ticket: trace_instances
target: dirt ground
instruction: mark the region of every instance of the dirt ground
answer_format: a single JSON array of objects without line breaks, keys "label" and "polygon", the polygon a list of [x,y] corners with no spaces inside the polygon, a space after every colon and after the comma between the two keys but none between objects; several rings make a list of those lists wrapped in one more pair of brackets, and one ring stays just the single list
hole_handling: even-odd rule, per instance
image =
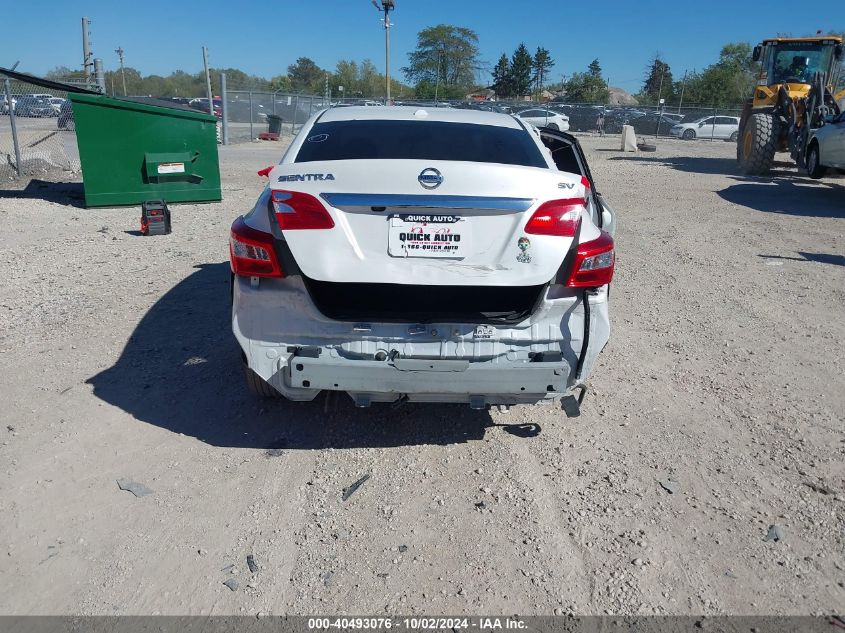
[{"label": "dirt ground", "polygon": [[[0,614],[418,614],[819,614],[836,612],[845,604],[845,433],[845,317],[845,189],[842,178],[811,182],[784,163],[771,180],[737,176],[731,143],[661,141],[655,154],[622,154],[616,138],[583,138],[599,188],[618,212],[618,265],[611,298],[612,335],[596,369],[580,418],[568,418],[555,406],[521,406],[504,413],[471,411],[468,407],[420,405],[357,410],[344,394],[303,403],[255,401],[245,390],[228,318],[227,230],[234,217],[248,209],[263,184],[254,172],[280,158],[278,143],[222,147],[223,203],[175,207],[173,235],[148,239],[138,236],[138,209],[84,210],[80,184],[40,184],[0,189],[0,539]],[[117,486],[120,479],[144,484],[152,493],[139,497]],[[342,491],[367,473],[372,475],[344,502]]]}]

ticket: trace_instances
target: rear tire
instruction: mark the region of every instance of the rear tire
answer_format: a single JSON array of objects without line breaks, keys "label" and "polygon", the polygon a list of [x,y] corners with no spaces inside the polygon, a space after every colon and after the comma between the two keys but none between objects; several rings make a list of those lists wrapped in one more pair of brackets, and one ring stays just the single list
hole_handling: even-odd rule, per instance
[{"label": "rear tire", "polygon": [[686,129],[683,133],[682,135],[682,139],[687,140],[692,140],[696,138],[696,134],[694,130],[690,129]]},{"label": "rear tire", "polygon": [[752,175],[763,175],[771,169],[777,148],[777,126],[773,113],[758,112],[750,115],[746,124],[742,137],[738,139],[737,156],[740,170],[745,174]]},{"label": "rear tire", "polygon": [[813,142],[810,147],[807,154],[807,172],[810,178],[819,179],[823,177],[827,172],[827,168],[820,163],[820,153],[818,143]]},{"label": "rear tire", "polygon": [[739,137],[739,135],[738,131],[736,131],[731,134],[729,138],[729,141],[733,142],[737,142]]},{"label": "rear tire", "polygon": [[243,366],[244,375],[247,387],[250,393],[255,396],[261,398],[266,398],[277,399],[282,397],[280,393],[244,363]]},{"label": "rear tire", "polygon": [[559,130],[559,126],[555,123],[551,123],[547,126],[551,129],[557,131]]}]

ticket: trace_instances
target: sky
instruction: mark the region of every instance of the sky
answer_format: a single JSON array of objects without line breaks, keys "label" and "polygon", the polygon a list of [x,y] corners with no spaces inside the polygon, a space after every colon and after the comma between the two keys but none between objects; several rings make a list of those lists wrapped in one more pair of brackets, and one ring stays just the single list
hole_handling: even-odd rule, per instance
[{"label": "sky", "polygon": [[[8,67],[19,60],[18,70],[40,75],[58,66],[82,68],[81,17],[91,19],[91,47],[95,57],[102,58],[107,71],[119,67],[115,48],[124,48],[126,64],[145,74],[168,74],[177,68],[193,73],[202,69],[202,45],[210,49],[210,66],[239,68],[247,73],[267,77],[286,73],[287,66],[301,56],[312,58],[319,66],[332,70],[339,59],[372,59],[381,73],[384,69],[384,33],[379,14],[369,0],[238,2],[215,0],[124,2],[120,0],[43,0],[27,3],[15,2],[4,17],[15,25],[0,34],[0,66]],[[681,0],[606,0],[602,2],[463,0],[396,0],[396,10],[391,13],[391,74],[402,80],[400,70],[415,46],[418,30],[442,23],[472,28],[478,35],[482,62],[491,69],[502,53],[510,55],[521,42],[533,53],[539,45],[548,49],[556,63],[549,79],[554,83],[576,71],[582,73],[593,58],[599,59],[608,83],[634,93],[640,89],[647,64],[657,51],[669,64],[676,80],[687,70],[701,69],[714,62],[723,43],[745,41],[755,44],[763,38],[786,33],[797,35],[845,29],[845,16],[837,18],[834,11],[794,11],[795,2],[768,0],[762,12],[759,3],[722,1],[690,4]]]}]

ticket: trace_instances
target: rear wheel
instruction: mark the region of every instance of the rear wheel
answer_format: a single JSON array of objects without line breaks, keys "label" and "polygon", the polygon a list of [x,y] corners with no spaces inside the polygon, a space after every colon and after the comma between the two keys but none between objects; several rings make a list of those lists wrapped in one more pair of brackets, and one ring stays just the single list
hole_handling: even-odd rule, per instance
[{"label": "rear wheel", "polygon": [[820,179],[826,174],[827,168],[820,163],[820,152],[818,143],[813,142],[808,151],[807,158],[807,172],[810,177],[814,179]]},{"label": "rear wheel", "polygon": [[261,398],[280,398],[281,394],[274,388],[256,373],[248,367],[245,361],[243,367],[244,375],[247,387],[250,393],[255,396]]},{"label": "rear wheel", "polygon": [[729,139],[731,142],[735,142],[738,140],[739,136],[739,134],[737,130],[730,135]]},{"label": "rear wheel", "polygon": [[691,140],[696,138],[696,134],[694,130],[690,129],[686,129],[682,134],[682,138],[685,140]]},{"label": "rear wheel", "polygon": [[548,126],[550,129],[555,130],[559,130],[559,126],[555,123],[549,123]]},{"label": "rear wheel", "polygon": [[743,131],[742,137],[738,139],[737,156],[740,169],[743,173],[751,175],[762,175],[769,171],[773,162],[777,147],[777,134],[775,118],[773,114],[764,112],[758,112],[750,115]]}]

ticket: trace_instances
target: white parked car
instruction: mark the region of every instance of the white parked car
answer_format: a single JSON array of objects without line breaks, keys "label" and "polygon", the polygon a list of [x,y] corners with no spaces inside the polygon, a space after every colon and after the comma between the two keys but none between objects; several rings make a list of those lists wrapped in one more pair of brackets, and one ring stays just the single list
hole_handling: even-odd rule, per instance
[{"label": "white parked car", "polygon": [[739,133],[739,118],[728,116],[710,116],[701,118],[691,122],[677,124],[670,129],[670,134],[686,140],[691,140],[697,138],[704,138],[708,139],[712,138],[727,139],[731,141],[736,141]]},{"label": "white parked car", "polygon": [[807,172],[810,177],[816,179],[823,177],[829,168],[845,170],[845,113],[842,113],[825,125],[813,131],[807,150]]},{"label": "white parked car", "polygon": [[8,102],[5,94],[0,94],[0,114],[8,114],[10,110],[14,111],[17,101],[17,99],[13,97],[11,98],[11,102]]},{"label": "white parked car", "polygon": [[532,108],[516,113],[516,116],[522,120],[538,128],[545,127],[561,131],[568,131],[570,126],[568,116],[551,110],[538,108]]},{"label": "white parked car", "polygon": [[347,392],[358,406],[401,400],[467,403],[474,408],[565,398],[572,406],[575,392],[581,395],[594,363],[609,337],[608,288],[614,272],[614,214],[598,194],[577,139],[567,134],[524,126],[511,115],[474,110],[406,107],[349,107],[324,110],[311,118],[292,142],[253,209],[233,222],[230,237],[233,332],[242,350],[248,387],[258,395],[310,401],[322,390]]}]

